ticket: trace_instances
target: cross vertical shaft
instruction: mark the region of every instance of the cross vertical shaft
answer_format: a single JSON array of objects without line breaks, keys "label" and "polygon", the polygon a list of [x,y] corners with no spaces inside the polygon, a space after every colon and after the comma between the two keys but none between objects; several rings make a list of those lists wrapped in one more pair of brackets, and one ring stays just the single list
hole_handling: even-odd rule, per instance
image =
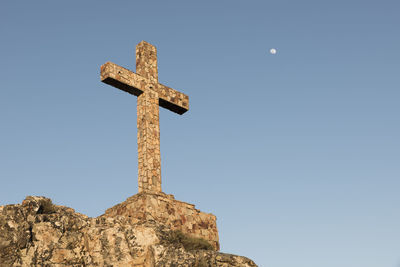
[{"label": "cross vertical shaft", "polygon": [[[138,182],[139,192],[146,191],[161,192],[161,166],[160,143],[159,106],[158,108],[158,94],[152,90],[154,86],[147,84],[148,89],[138,96],[137,103],[137,120],[138,162]],[[154,83],[158,83],[157,54],[155,47],[145,42],[140,42],[136,48],[136,73]]]},{"label": "cross vertical shaft", "polygon": [[139,192],[146,191],[161,192],[161,166],[160,143],[159,110],[157,92],[146,91],[139,96],[137,102],[137,125],[138,133],[137,131],[138,151],[138,180]]}]

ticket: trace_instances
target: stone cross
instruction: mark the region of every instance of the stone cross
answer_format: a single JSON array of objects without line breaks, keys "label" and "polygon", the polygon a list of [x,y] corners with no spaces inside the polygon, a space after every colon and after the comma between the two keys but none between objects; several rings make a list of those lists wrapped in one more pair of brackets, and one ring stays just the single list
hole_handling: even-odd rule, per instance
[{"label": "stone cross", "polygon": [[136,73],[110,62],[108,62],[101,66],[101,81],[134,95],[137,96],[137,128],[138,156],[138,180],[139,192],[162,192],[161,187],[161,167],[160,144],[159,106],[163,107],[179,114],[185,113],[189,108],[189,99],[187,95],[161,84],[158,81],[157,54],[156,47],[142,40],[136,47]]}]

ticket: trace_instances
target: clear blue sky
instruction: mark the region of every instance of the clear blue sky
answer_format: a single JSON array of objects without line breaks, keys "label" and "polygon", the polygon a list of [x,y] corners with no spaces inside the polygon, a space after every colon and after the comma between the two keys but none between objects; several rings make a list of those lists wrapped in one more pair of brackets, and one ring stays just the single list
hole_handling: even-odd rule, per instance
[{"label": "clear blue sky", "polygon": [[[144,39],[158,47],[159,81],[190,96],[190,111],[181,116],[161,108],[161,143],[163,191],[217,216],[222,251],[247,256],[263,267],[399,267],[400,260],[400,1],[288,1],[150,1],[8,1],[1,1],[0,8],[0,204],[20,203],[27,195],[46,195],[57,204],[69,206],[90,216],[96,216],[137,192],[136,98],[100,82],[99,67],[108,60],[134,71],[136,44]],[[274,47],[279,52],[274,56],[267,52]]]}]

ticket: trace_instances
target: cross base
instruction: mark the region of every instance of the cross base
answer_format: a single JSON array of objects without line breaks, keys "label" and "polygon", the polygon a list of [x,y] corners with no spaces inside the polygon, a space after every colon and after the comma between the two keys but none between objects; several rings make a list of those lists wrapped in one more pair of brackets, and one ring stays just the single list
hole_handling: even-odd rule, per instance
[{"label": "cross base", "polygon": [[204,213],[194,207],[195,205],[176,200],[173,195],[168,195],[164,193],[146,193],[142,192],[130,197],[125,201],[111,208],[107,209],[103,216],[108,217],[123,216],[128,219],[134,224],[143,221],[154,220],[174,230],[178,230],[190,236],[204,239],[210,243],[218,252],[219,248],[219,239],[215,215],[208,213]]}]

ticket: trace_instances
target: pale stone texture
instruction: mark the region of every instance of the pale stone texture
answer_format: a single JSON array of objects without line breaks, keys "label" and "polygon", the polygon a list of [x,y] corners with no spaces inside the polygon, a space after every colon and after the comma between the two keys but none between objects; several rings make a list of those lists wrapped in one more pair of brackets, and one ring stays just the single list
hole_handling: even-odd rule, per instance
[{"label": "pale stone texture", "polygon": [[134,95],[138,97],[137,106],[137,125],[138,131],[137,135],[138,147],[138,182],[139,192],[151,192],[155,193],[162,192],[161,185],[161,166],[160,143],[159,105],[181,115],[189,109],[189,96],[163,85],[158,82],[157,53],[155,46],[143,41],[136,46],[136,73],[110,62],[108,62],[101,66],[101,81]]},{"label": "pale stone texture", "polygon": [[204,239],[210,243],[216,250],[219,250],[219,239],[215,215],[201,212],[200,210],[196,209],[194,205],[181,201],[175,200],[173,195],[168,195],[161,193],[158,194],[140,193],[129,198],[125,201],[107,210],[103,216],[108,217],[124,216],[133,223],[143,222],[149,220],[154,220],[173,230],[178,230],[190,236]]},{"label": "pale stone texture", "polygon": [[136,46],[136,73],[128,70],[113,63],[108,62],[101,67],[101,80],[106,83],[132,94],[138,97],[137,104],[137,116],[138,164],[138,180],[139,194],[107,211],[105,216],[125,215],[129,212],[130,219],[135,222],[149,219],[153,219],[175,230],[179,230],[192,236],[202,238],[208,241],[218,250],[219,241],[215,215],[203,213],[190,204],[175,200],[172,195],[162,194],[161,183],[160,129],[159,122],[159,105],[180,114],[186,112],[189,107],[189,100],[187,96],[158,82],[157,55],[156,47],[143,41]]},{"label": "pale stone texture", "polygon": [[[171,231],[169,227],[149,218],[145,221],[129,218],[131,209],[125,205],[127,211],[123,211],[123,205],[111,210],[119,209],[124,216],[118,215],[113,216],[109,213],[96,218],[90,218],[82,214],[76,213],[73,209],[61,206],[52,205],[50,199],[42,197],[27,197],[22,204],[0,206],[0,266],[56,266],[134,266],[138,267],[163,266],[218,266],[251,267],[256,266],[254,262],[247,258],[238,256],[221,253],[211,250],[186,250],[181,243],[172,243],[169,238]],[[141,200],[152,202],[158,198],[144,198],[137,196]]]}]

